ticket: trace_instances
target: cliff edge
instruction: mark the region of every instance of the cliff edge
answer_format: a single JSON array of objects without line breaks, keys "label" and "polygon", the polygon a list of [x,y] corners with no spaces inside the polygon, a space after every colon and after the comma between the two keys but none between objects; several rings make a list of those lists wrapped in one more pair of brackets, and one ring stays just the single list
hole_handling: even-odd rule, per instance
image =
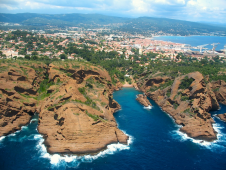
[{"label": "cliff edge", "polygon": [[138,84],[139,88],[149,97],[155,101],[165,112],[172,116],[176,123],[182,126],[179,130],[185,133],[192,138],[210,141],[217,139],[216,134],[213,128],[212,124],[214,121],[210,115],[209,111],[219,109],[219,104],[217,98],[215,94],[212,90],[212,83],[206,83],[202,74],[198,72],[193,72],[176,78],[166,77],[153,77],[139,82],[143,82]]},{"label": "cliff edge", "polygon": [[87,62],[56,62],[52,63],[48,66],[41,63],[35,64],[31,62],[16,62],[1,64],[0,81],[0,136],[6,135],[14,132],[30,122],[31,117],[35,112],[39,113],[38,128],[39,133],[42,134],[45,140],[44,143],[49,153],[62,153],[85,154],[96,153],[106,148],[108,144],[119,143],[127,144],[128,136],[118,129],[117,124],[112,113],[120,109],[120,105],[113,99],[112,94],[114,90],[120,88],[120,82],[119,87],[112,85],[110,76],[103,68],[91,65]]}]

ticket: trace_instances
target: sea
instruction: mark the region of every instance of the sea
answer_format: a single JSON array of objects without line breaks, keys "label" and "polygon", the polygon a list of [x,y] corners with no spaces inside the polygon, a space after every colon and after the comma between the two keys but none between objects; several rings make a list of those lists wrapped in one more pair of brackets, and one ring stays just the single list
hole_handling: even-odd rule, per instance
[{"label": "sea", "polygon": [[207,48],[207,50],[212,50],[213,46],[211,44],[215,43],[219,43],[216,48],[216,50],[222,50],[226,44],[226,36],[156,36],[158,37],[153,37],[153,40],[160,40],[167,41],[171,42],[185,44],[193,46],[191,47],[196,47],[200,45],[208,44],[210,44],[204,47]]},{"label": "sea", "polygon": [[46,152],[46,148],[43,144],[44,138],[37,132],[38,119],[38,115],[35,115],[27,126],[23,126],[21,130],[7,136],[0,138],[0,170],[35,170],[56,169],[63,170],[82,169],[100,170],[104,169],[115,170],[191,170],[226,170],[226,123],[216,117],[217,114],[226,112],[226,105],[221,105],[221,110],[211,112],[213,118],[215,122],[213,126],[217,134],[218,139],[213,142],[204,142],[200,140],[196,140],[189,138],[186,134],[179,132],[179,127],[170,116],[161,110],[155,102],[151,100],[150,101],[153,106],[149,107],[144,107],[136,101],[136,95],[142,93],[132,88],[123,88],[122,90],[114,92],[113,97],[121,105],[121,109],[114,114],[119,129],[129,136],[128,145],[118,144],[110,144],[107,149],[94,156],[88,155],[83,156],[67,155],[61,155],[57,154],[51,155]]}]

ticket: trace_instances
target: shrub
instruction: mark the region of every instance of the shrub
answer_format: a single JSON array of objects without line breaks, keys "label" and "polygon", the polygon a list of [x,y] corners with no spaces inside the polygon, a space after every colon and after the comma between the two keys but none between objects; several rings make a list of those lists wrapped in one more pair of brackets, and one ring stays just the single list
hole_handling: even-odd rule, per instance
[{"label": "shrub", "polygon": [[194,80],[192,78],[188,78],[187,76],[182,80],[181,81],[181,82],[179,86],[179,89],[188,89],[191,84]]},{"label": "shrub", "polygon": [[79,92],[84,95],[85,93],[85,87],[81,87],[83,88],[78,88]]},{"label": "shrub", "polygon": [[187,96],[182,96],[181,99],[181,101],[184,101],[189,100],[189,97]]}]

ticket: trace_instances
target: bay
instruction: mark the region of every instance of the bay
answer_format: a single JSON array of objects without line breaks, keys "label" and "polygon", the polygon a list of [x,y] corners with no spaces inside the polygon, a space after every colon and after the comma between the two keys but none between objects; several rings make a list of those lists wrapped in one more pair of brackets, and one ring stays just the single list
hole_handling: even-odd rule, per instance
[{"label": "bay", "polygon": [[[216,48],[216,50],[219,50],[224,49],[224,45],[226,45],[226,37],[216,36],[161,36],[157,37],[153,37],[154,40],[157,40],[168,41],[177,43],[186,44],[190,45],[194,47],[201,45],[207,44],[220,43]],[[209,45],[204,48],[208,48],[210,50],[214,47],[210,45]]]},{"label": "bay", "polygon": [[214,127],[218,134],[218,139],[214,142],[203,142],[186,137],[186,135],[178,131],[179,127],[174,122],[172,118],[170,117],[157,106],[154,101],[150,100],[153,106],[151,109],[146,109],[136,101],[136,95],[142,93],[132,88],[123,88],[123,90],[117,91],[113,94],[115,100],[120,104],[122,109],[114,114],[116,120],[120,129],[130,136],[130,141],[129,145],[122,145],[120,144],[110,145],[107,150],[95,156],[86,155],[88,156],[78,157],[69,155],[65,156],[57,155],[49,155],[44,148],[42,136],[37,131],[37,123],[38,115],[35,115],[29,125],[24,127],[19,131],[0,140],[0,165],[1,169],[31,169],[35,170],[44,169],[108,169],[118,170],[131,169],[163,169],[188,170],[193,169],[214,170],[223,170],[226,166],[226,124],[213,115],[226,112],[226,106],[221,105],[221,110],[217,111],[211,112],[215,121]]}]

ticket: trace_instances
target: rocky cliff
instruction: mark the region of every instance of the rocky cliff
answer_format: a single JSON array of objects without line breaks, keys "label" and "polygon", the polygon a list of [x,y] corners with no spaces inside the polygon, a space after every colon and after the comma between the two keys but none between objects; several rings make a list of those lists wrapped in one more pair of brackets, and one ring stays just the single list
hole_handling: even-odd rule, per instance
[{"label": "rocky cliff", "polygon": [[183,126],[179,129],[185,133],[189,136],[193,138],[211,141],[216,139],[216,133],[213,128],[211,124],[215,122],[208,111],[219,109],[219,104],[217,98],[215,94],[212,90],[212,83],[206,83],[202,74],[198,72],[193,72],[173,79],[170,77],[153,77],[153,75],[151,79],[145,79],[142,83],[138,83],[139,88],[149,97],[155,101],[162,109],[164,111],[173,117],[176,123]]},{"label": "rocky cliff", "polygon": [[223,80],[219,80],[211,83],[212,85],[212,89],[215,93],[217,100],[221,103],[225,105],[226,105],[226,84]]},{"label": "rocky cliff", "polygon": [[0,136],[6,135],[14,132],[19,129],[23,126],[29,123],[31,117],[36,111],[37,100],[35,98],[37,97],[40,84],[43,80],[46,69],[46,65],[42,64],[36,64],[29,62],[16,62],[14,63],[1,63],[0,78]]},{"label": "rocky cliff", "polygon": [[[104,69],[93,66],[88,63],[84,63],[78,62],[74,63],[64,62],[56,62],[47,66],[43,65],[33,66],[30,62],[30,66],[10,66],[6,64],[7,69],[1,71],[1,83],[0,87],[1,99],[0,107],[1,111],[0,128],[0,136],[9,134],[19,129],[30,121],[31,116],[37,111],[39,113],[38,132],[44,136],[46,146],[49,153],[71,153],[78,154],[95,153],[105,149],[108,144],[120,142],[126,144],[128,137],[122,131],[118,129],[113,113],[120,108],[119,104],[112,98],[113,91],[119,87],[111,85],[111,79],[109,75]],[[41,70],[41,72],[36,71]]]}]

